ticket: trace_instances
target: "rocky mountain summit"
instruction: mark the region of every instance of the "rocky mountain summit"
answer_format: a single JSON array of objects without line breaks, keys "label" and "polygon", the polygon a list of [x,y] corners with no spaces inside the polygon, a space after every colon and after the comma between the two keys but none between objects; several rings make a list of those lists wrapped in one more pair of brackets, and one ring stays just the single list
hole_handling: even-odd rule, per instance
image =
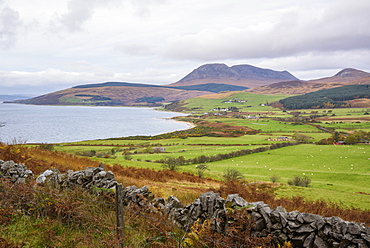
[{"label": "rocky mountain summit", "polygon": [[299,79],[297,78],[287,71],[276,71],[269,69],[265,69],[249,65],[235,65],[230,67],[225,64],[219,63],[221,64],[206,64],[199,67],[171,86],[190,85],[194,85],[206,82],[219,83],[223,83],[227,82],[231,84],[248,87],[252,87],[264,85],[282,81],[297,80]]}]

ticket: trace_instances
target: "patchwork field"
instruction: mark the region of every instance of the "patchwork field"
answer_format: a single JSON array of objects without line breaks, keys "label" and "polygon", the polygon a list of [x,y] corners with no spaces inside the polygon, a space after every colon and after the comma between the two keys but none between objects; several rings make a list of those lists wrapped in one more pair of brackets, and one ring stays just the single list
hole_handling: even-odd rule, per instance
[{"label": "patchwork field", "polygon": [[[56,150],[88,157],[110,165],[131,166],[138,168],[148,168],[156,170],[164,170],[163,163],[167,158],[182,162],[177,167],[178,172],[198,173],[196,166],[203,162],[207,168],[203,176],[222,181],[226,169],[235,169],[243,175],[245,181],[251,183],[274,182],[275,194],[280,197],[302,196],[312,200],[322,200],[342,204],[343,208],[352,207],[370,210],[370,148],[369,144],[331,145],[335,135],[342,140],[359,130],[368,132],[370,128],[369,109],[361,108],[331,109],[311,109],[287,112],[267,105],[284,97],[283,95],[264,96],[243,92],[234,94],[222,93],[199,97],[183,101],[184,107],[190,110],[188,116],[176,120],[194,123],[195,128],[153,137],[126,137],[114,139],[87,141],[56,145]],[[310,179],[310,187],[291,186],[286,183],[295,176],[306,177]],[[224,111],[229,106],[239,107],[239,112]],[[280,143],[297,143],[292,146],[277,148]],[[293,140],[299,137],[303,140]]]}]

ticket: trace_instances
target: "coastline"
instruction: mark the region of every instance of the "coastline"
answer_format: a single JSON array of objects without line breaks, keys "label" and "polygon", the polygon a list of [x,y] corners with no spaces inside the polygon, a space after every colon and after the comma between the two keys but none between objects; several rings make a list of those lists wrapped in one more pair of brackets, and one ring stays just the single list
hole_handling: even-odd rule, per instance
[{"label": "coastline", "polygon": [[182,121],[171,118],[166,119],[172,122],[184,123],[189,126],[188,127],[187,129],[183,129],[181,130],[186,130],[196,127],[196,125],[190,122]]}]

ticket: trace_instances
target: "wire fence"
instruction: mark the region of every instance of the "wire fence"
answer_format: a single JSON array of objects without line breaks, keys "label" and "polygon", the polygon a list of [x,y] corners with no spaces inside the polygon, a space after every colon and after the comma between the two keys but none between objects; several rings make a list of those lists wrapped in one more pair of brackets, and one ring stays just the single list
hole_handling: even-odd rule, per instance
[{"label": "wire fence", "polygon": [[[111,202],[99,200],[95,200],[73,196],[66,194],[74,191],[70,190],[66,193],[59,191],[59,193],[49,192],[45,190],[41,190],[20,185],[21,184],[12,184],[9,189],[16,190],[22,190],[33,193],[52,196],[58,198],[62,198],[70,200],[88,203],[107,207],[113,210],[117,213],[120,208],[124,213],[124,217],[128,222],[130,218],[138,217],[143,218],[147,221],[147,225],[161,225],[165,227],[170,228],[179,233],[177,239],[178,247],[193,247],[191,246],[187,246],[184,241],[190,231],[186,229],[168,221],[168,219],[158,218],[153,215],[148,213],[142,206],[137,206],[133,208],[129,206],[117,206],[117,201]],[[237,245],[234,245],[229,242],[226,242],[221,239],[218,239],[200,234],[199,235],[197,241],[200,244],[204,247],[258,247],[273,247],[252,240],[248,237],[240,237],[225,231],[222,235],[232,238],[239,241]],[[124,221],[122,227],[118,225],[118,220],[116,224],[111,221],[110,223],[104,223],[103,228],[107,229],[112,232],[116,232],[119,243],[119,247],[125,247],[126,239],[127,238],[122,230],[126,229]],[[74,215],[73,218],[79,217],[94,222],[97,226],[102,219],[92,216],[78,216]],[[208,226],[213,233],[218,231]],[[70,204],[67,204],[58,202],[59,204],[67,206]],[[0,197],[2,192],[0,186]],[[4,199],[0,199],[0,203]],[[118,190],[116,192],[117,195]],[[0,185],[1,187],[1,180]]]}]

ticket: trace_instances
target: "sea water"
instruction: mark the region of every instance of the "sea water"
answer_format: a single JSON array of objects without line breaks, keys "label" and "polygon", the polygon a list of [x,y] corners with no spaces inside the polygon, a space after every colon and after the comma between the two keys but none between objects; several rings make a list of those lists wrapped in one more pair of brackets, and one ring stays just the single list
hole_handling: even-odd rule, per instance
[{"label": "sea water", "polygon": [[168,119],[177,116],[181,116],[186,114],[158,111],[152,108],[134,107],[110,107],[76,106],[47,106],[15,104],[0,104],[0,123],[4,124],[0,129],[0,141],[7,143],[57,143],[78,141],[121,137],[141,135],[154,135],[189,128],[189,124],[182,122],[177,122]]}]

